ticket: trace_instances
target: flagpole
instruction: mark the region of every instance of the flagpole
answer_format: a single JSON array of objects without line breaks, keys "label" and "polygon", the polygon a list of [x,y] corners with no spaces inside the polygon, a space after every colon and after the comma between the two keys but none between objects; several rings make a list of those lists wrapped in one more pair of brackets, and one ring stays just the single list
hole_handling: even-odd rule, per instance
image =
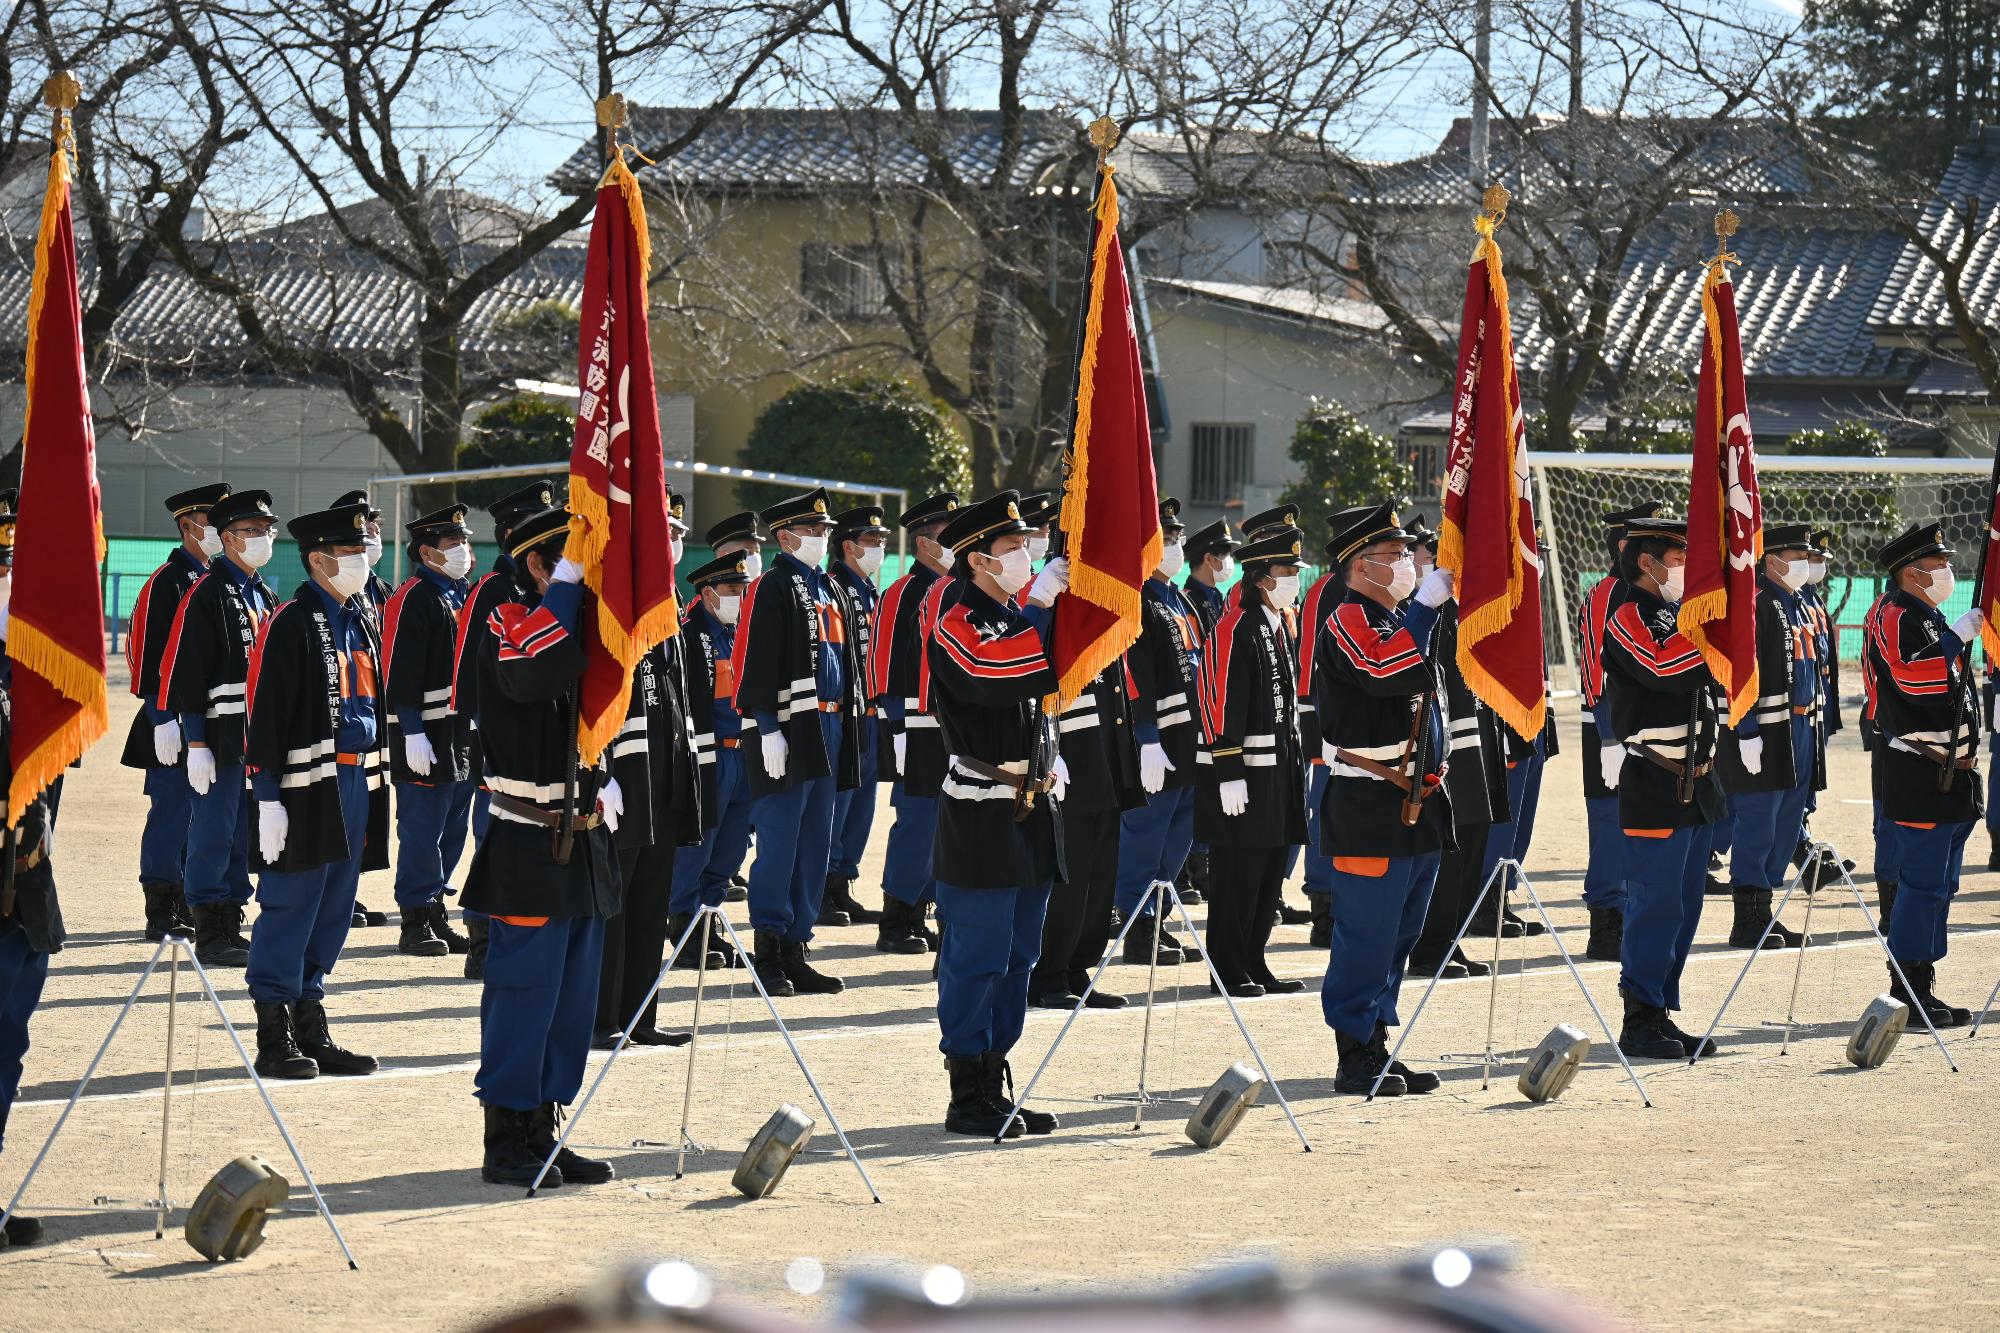
[{"label": "flagpole", "polygon": [[[1996,448],[1993,468],[1990,476],[1979,547],[1979,554],[1971,606],[1984,613],[1986,605],[1986,577],[1991,549],[1995,541],[1994,506],[2000,502],[2000,448]],[[1955,778],[1962,718],[1960,712],[1955,710],[1953,730],[1947,745],[1947,762],[1940,772],[1937,789],[1941,792],[1949,790]],[[1969,679],[1972,668],[1973,641],[1968,640],[1963,646],[1960,662],[1961,679]]]},{"label": "flagpole", "polygon": [[[1068,465],[1074,455],[1075,408],[1081,385],[1082,362],[1093,290],[1094,262],[1099,225],[1098,208],[1102,193],[1108,184],[1104,171],[1110,154],[1120,137],[1116,122],[1108,116],[1101,116],[1089,125],[1087,134],[1096,149],[1095,184],[1088,208],[1089,230],[1085,252],[1085,264],[1074,326],[1070,404],[1069,446],[1064,449],[1063,459],[1065,492],[1068,480]],[[1061,556],[1067,554],[1062,525],[1059,520],[1051,537],[1050,555]]]}]

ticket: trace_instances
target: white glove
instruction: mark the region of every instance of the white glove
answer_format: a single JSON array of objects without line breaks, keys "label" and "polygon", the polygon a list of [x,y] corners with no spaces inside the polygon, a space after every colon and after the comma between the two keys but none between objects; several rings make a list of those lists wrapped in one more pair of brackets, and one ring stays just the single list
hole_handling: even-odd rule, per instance
[{"label": "white glove", "polygon": [[1450,600],[1454,594],[1454,579],[1451,571],[1443,568],[1433,568],[1422,580],[1416,592],[1416,598],[1423,605],[1435,608]]},{"label": "white glove", "polygon": [[436,762],[435,750],[427,735],[420,731],[406,736],[404,740],[404,758],[409,769],[419,776],[429,776]]},{"label": "white glove", "polygon": [[1331,741],[1322,741],[1322,761],[1328,768],[1332,768],[1336,763],[1337,748]]},{"label": "white glove", "polygon": [[906,768],[907,738],[907,733],[897,732],[892,739],[892,746],[896,769],[899,774],[904,773]]},{"label": "white glove", "polygon": [[1739,739],[1738,745],[1739,753],[1743,766],[1749,774],[1756,775],[1761,773],[1764,739],[1759,735]]},{"label": "white glove", "polygon": [[190,745],[187,756],[187,775],[190,786],[197,795],[206,795],[215,781],[217,768],[213,752],[204,746]]},{"label": "white glove", "polygon": [[1219,794],[1222,813],[1226,816],[1234,817],[1243,815],[1247,810],[1249,792],[1246,779],[1228,780],[1220,784]]},{"label": "white glove", "polygon": [[1983,612],[1975,607],[1965,612],[1952,623],[1951,627],[1954,634],[1964,643],[1971,643],[1979,634],[1985,622]]},{"label": "white glove", "polygon": [[1054,799],[1059,802],[1063,799],[1069,780],[1069,771],[1065,759],[1058,754],[1052,771],[1053,783],[1051,794]]},{"label": "white glove", "polygon": [[1603,783],[1607,789],[1615,790],[1618,786],[1626,753],[1623,744],[1618,742],[1605,742],[1600,747],[1600,771]]},{"label": "white glove", "polygon": [[182,746],[182,737],[178,717],[170,717],[168,721],[156,725],[153,730],[154,746],[157,760],[163,767],[177,764]]},{"label": "white glove", "polygon": [[1163,789],[1167,773],[1175,770],[1162,745],[1156,742],[1142,745],[1140,759],[1141,781],[1144,792],[1148,795],[1158,794]]},{"label": "white glove", "polygon": [[258,805],[258,833],[261,855],[267,865],[276,865],[280,859],[287,840],[289,824],[288,814],[281,802],[259,800]]},{"label": "white glove", "polygon": [[761,736],[761,752],[764,766],[771,779],[782,779],[785,775],[788,756],[788,743],[782,731]]},{"label": "white glove", "polygon": [[597,805],[606,826],[615,834],[625,810],[621,787],[614,776],[608,779],[598,792]]},{"label": "white glove", "polygon": [[551,575],[551,582],[570,583],[582,583],[584,571],[581,565],[567,558],[561,558]]},{"label": "white glove", "polygon": [[1032,584],[1029,595],[1030,602],[1039,606],[1049,607],[1060,592],[1067,590],[1069,583],[1067,557],[1057,557],[1046,562]]}]

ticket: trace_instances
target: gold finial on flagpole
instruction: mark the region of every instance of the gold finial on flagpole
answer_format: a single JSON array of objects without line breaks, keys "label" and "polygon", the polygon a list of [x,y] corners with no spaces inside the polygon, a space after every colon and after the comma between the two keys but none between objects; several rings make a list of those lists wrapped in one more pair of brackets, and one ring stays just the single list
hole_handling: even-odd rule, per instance
[{"label": "gold finial on flagpole", "polygon": [[1740,225],[1740,217],[1731,210],[1725,208],[1716,213],[1713,225],[1718,247],[1711,266],[1727,265],[1738,262],[1737,257],[1727,249],[1729,239],[1737,233]]},{"label": "gold finial on flagpole", "polygon": [[53,112],[53,136],[59,143],[66,142],[69,114],[80,100],[82,89],[80,79],[72,70],[59,70],[47,78],[42,85],[42,99]]},{"label": "gold finial on flagpole", "polygon": [[1104,168],[1112,151],[1119,140],[1120,135],[1117,123],[1108,116],[1101,116],[1088,126],[1088,135],[1090,142],[1097,148],[1097,164],[1100,170]]},{"label": "gold finial on flagpole", "polygon": [[1509,191],[1501,184],[1496,183],[1486,187],[1482,194],[1481,209],[1475,220],[1475,228],[1484,236],[1491,236],[1504,221],[1511,198]]},{"label": "gold finial on flagpole", "polygon": [[607,161],[620,155],[618,131],[629,125],[629,107],[624,94],[614,92],[596,100],[594,104],[596,122],[606,133],[606,147]]}]

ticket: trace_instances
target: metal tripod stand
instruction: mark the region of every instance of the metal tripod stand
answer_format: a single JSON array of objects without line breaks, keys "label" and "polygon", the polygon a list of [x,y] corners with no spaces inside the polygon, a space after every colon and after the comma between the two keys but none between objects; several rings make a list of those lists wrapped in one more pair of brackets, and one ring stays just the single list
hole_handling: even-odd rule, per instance
[{"label": "metal tripod stand", "polygon": [[[1542,900],[1518,861],[1510,858],[1502,859],[1487,878],[1465,920],[1461,924],[1408,1023],[1404,1024],[1388,1061],[1378,1073],[1365,1099],[1372,1102],[1409,1038],[1468,929],[1495,886],[1512,869],[1513,879],[1527,894],[1543,922],[1550,940],[1556,945],[1563,962],[1592,1011],[1611,1048],[1647,1108],[1653,1105],[1640,1078],[1619,1046],[1605,1016],[1589,990]],[[1489,1085],[1491,1068],[1495,1061],[1493,1037],[1500,974],[1497,926],[1494,962],[1490,972],[1486,1030],[1482,1062],[1482,1089]]]},{"label": "metal tripod stand", "polygon": [[296,1143],[224,1009],[212,981],[195,955],[191,941],[170,934],[158,944],[5,1210],[0,1210],[0,1225],[11,1218],[93,1078],[100,1063],[164,955],[170,955],[166,1062],[163,1091],[158,1193],[153,1201],[156,1240],[164,1235],[166,1215],[171,1206],[167,1188],[168,1143],[174,1074],[174,1045],[179,994],[179,966],[183,953],[199,982],[299,1170],[321,1216],[322,1214],[351,1270],[359,1268]]},{"label": "metal tripod stand", "polygon": [[1154,881],[1149,896],[1153,910],[1149,913],[1136,912],[1127,919],[1036,1069],[1015,1100],[995,1142],[1001,1142],[1016,1119],[1109,966],[1112,958],[1121,954],[1127,936],[1138,921],[1149,918],[1152,923],[1152,947],[1149,961],[1140,1058],[1138,1090],[1133,1128],[1139,1128],[1147,1096],[1145,1086],[1160,944],[1160,920],[1170,899],[1185,929],[1201,951],[1214,987],[1223,998],[1240,1033],[1257,1062],[1261,1073],[1306,1152],[1313,1149],[1229,992],[1175,885],[1170,881]]},{"label": "metal tripod stand", "polygon": [[[631,1034],[648,1005],[656,997],[681,954],[699,930],[700,937],[693,1031],[683,1094],[676,1179],[683,1178],[689,1136],[688,1124],[699,1039],[701,1005],[707,970],[709,932],[712,922],[746,961],[752,956],[720,905],[702,905],[671,949],[646,997],[641,1000],[574,1113],[569,1116],[564,1131],[527,1190],[527,1197],[534,1198],[542,1181],[575,1132],[596,1093],[620,1055],[627,1048]],[[746,965],[746,970],[825,1116],[875,1204],[883,1201],[754,967]]]},{"label": "metal tripod stand", "polygon": [[[1914,994],[1899,961],[1894,956],[1851,873],[1852,862],[1842,859],[1830,843],[1814,840],[1804,863],[1791,880],[1771,917],[1704,1035],[1704,1045],[1712,1038],[1744,980],[1790,899],[1801,886],[1808,868],[1831,862],[1840,866],[1840,878],[1853,895],[1888,963],[1907,994]],[[1798,949],[1780,1054],[1787,1052],[1805,953],[1810,944],[1811,912],[1817,889],[1825,887],[1825,881],[1815,882],[1815,893],[1808,893],[1802,943]],[[1953,1073],[1960,1071],[1924,1006],[1912,1005]]]}]

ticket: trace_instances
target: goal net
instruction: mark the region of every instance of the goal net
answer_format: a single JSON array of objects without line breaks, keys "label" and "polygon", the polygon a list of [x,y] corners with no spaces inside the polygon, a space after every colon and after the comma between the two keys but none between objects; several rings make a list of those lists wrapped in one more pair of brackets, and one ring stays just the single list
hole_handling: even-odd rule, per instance
[{"label": "goal net", "polygon": [[[1992,467],[1991,459],[1884,459],[1778,455],[1757,459],[1766,524],[1803,523],[1835,533],[1825,593],[1841,659],[1853,662],[1861,653],[1861,619],[1884,584],[1874,553],[1913,522],[1939,520],[1962,575],[1946,615],[1955,615],[1970,604],[1973,566],[1987,516],[1983,511]],[[1556,690],[1575,690],[1579,647],[1577,623],[1584,596],[1611,568],[1602,515],[1653,500],[1684,516],[1689,498],[1691,458],[1687,455],[1563,454],[1537,452],[1528,455],[1535,508],[1544,525],[1551,550],[1546,562],[1548,658]]]}]

